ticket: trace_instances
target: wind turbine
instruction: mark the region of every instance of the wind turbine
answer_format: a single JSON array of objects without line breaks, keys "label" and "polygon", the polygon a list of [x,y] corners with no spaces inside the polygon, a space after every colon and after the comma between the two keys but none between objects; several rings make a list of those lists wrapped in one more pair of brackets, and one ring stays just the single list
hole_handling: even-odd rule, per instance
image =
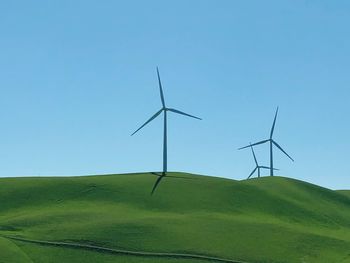
[{"label": "wind turbine", "polygon": [[[247,179],[249,179],[256,171],[257,169],[258,173],[258,178],[260,178],[261,172],[260,174],[260,169],[270,169],[270,167],[265,166],[261,166],[259,165],[255,154],[254,149],[251,143],[250,142],[250,147],[252,152],[252,156],[253,155],[256,166],[250,174]],[[275,169],[274,167],[274,170],[278,170],[280,169]]]},{"label": "wind turbine", "polygon": [[273,139],[273,135],[277,117],[278,111],[279,108],[277,107],[273,123],[270,133],[270,135],[269,139],[263,140],[253,144],[251,144],[247,146],[239,148],[239,150],[247,148],[253,146],[263,144],[269,142],[270,146],[270,176],[273,176],[274,174],[273,161],[273,146],[277,147],[280,151],[281,151],[290,159],[294,162],[293,158],[284,151],[280,145],[274,140]]},{"label": "wind turbine", "polygon": [[158,178],[153,187],[151,194],[153,194],[158,185],[162,179],[166,176],[167,170],[167,113],[170,112],[176,113],[182,115],[200,120],[202,119],[178,110],[176,109],[166,107],[163,90],[162,86],[159,71],[157,66],[158,85],[159,84],[160,95],[162,106],[162,108],[157,112],[139,128],[130,136],[132,136],[135,134],[149,123],[159,116],[162,112],[164,117],[163,120],[164,121],[163,128],[163,170],[161,174],[157,174],[155,173],[158,177]]}]

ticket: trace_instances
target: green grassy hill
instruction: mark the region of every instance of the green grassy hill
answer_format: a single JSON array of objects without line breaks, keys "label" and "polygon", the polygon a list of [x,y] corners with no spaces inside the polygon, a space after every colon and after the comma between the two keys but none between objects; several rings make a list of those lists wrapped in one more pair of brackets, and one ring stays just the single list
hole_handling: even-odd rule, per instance
[{"label": "green grassy hill", "polygon": [[347,196],[350,197],[350,190],[338,190],[337,192]]},{"label": "green grassy hill", "polygon": [[136,251],[198,254],[250,262],[350,262],[350,195],[320,187],[300,181],[281,177],[269,177],[240,181],[188,174],[172,173],[173,176],[183,176],[189,179],[165,178],[154,195],[150,197],[150,192],[156,177],[151,174],[133,174],[78,177],[24,178],[0,178],[0,262],[33,262],[37,263],[80,262],[206,262],[201,260],[195,260],[119,255],[88,250],[42,245],[9,239],[8,236],[39,240],[69,242]]}]

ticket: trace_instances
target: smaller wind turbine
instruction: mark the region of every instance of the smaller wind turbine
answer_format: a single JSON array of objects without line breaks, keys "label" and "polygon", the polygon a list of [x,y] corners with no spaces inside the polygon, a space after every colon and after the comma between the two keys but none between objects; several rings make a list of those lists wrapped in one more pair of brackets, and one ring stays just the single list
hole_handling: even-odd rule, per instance
[{"label": "smaller wind turbine", "polygon": [[170,108],[166,107],[166,105],[163,90],[159,72],[158,67],[157,68],[157,73],[160,96],[162,107],[158,112],[157,112],[149,119],[139,128],[130,136],[132,136],[156,118],[162,113],[163,113],[163,169],[161,174],[156,173],[152,173],[158,176],[158,178],[155,183],[152,190],[151,194],[153,194],[161,180],[167,175],[167,165],[168,161],[167,156],[167,118],[168,112],[172,112],[177,114],[182,115],[196,119],[201,120],[203,120],[201,118],[191,115],[173,108]]},{"label": "smaller wind turbine", "polygon": [[[270,167],[265,166],[261,166],[259,165],[255,154],[254,149],[251,143],[250,142],[250,147],[252,152],[252,156],[253,155],[256,166],[250,174],[247,179],[249,179],[257,170],[258,172],[258,177],[259,179],[261,174],[260,169],[268,169],[269,171]],[[274,170],[278,170],[280,169],[275,169],[274,167]]]},{"label": "smaller wind turbine", "polygon": [[263,140],[244,147],[239,148],[238,150],[244,149],[253,146],[263,144],[268,142],[270,147],[270,176],[273,176],[274,174],[273,161],[273,146],[277,147],[277,148],[285,154],[288,158],[294,162],[293,158],[285,151],[283,149],[274,139],[273,141],[273,135],[279,108],[277,107],[273,123],[270,133],[270,135],[269,139]]}]

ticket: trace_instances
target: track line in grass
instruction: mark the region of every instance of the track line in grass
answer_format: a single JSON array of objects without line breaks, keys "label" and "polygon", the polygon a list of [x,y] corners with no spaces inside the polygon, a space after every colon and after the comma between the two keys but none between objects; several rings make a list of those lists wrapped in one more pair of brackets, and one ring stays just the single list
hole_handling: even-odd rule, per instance
[{"label": "track line in grass", "polygon": [[115,249],[98,246],[75,243],[61,242],[39,240],[29,239],[17,237],[2,235],[3,237],[8,239],[31,243],[42,245],[62,247],[77,249],[82,249],[95,251],[103,253],[118,254],[134,256],[145,257],[167,258],[190,259],[208,261],[214,262],[233,263],[249,263],[247,262],[241,261],[208,256],[195,254],[177,253],[148,252],[140,251],[135,251]]}]

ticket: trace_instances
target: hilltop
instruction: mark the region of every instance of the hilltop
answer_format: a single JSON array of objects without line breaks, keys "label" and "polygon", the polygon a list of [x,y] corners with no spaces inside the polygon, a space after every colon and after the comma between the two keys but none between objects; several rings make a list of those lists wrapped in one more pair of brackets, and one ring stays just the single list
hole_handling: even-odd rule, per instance
[{"label": "hilltop", "polygon": [[181,173],[171,173],[171,175],[186,178],[165,178],[153,196],[149,195],[156,177],[149,173],[136,174],[106,175],[96,176],[23,178],[0,178],[0,254],[4,262],[50,262],[190,262],[206,262],[201,260],[158,258],[128,255],[118,255],[90,250],[35,244],[7,238],[18,237],[27,239],[84,244],[124,250],[154,252],[198,254],[247,262],[350,262],[350,196],[347,191],[338,192],[300,181],[281,177],[269,177],[239,181],[213,177]]}]

